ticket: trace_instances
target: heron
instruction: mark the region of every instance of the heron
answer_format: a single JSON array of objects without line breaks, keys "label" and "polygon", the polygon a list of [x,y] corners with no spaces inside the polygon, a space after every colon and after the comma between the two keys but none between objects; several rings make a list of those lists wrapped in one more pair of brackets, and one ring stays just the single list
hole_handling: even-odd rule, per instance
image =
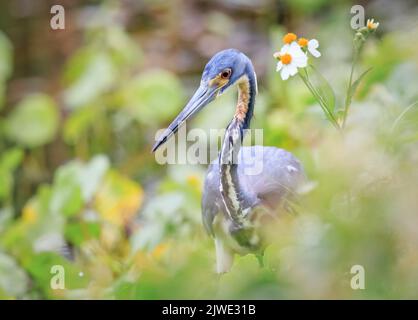
[{"label": "heron", "polygon": [[[257,77],[251,60],[243,53],[235,49],[226,49],[215,54],[206,65],[202,74],[200,85],[188,103],[168,127],[158,138],[153,147],[153,153],[161,146],[189,119],[230,88],[236,86],[238,90],[238,97],[234,115],[226,129],[218,157],[210,163],[205,178],[202,197],[202,216],[203,224],[208,234],[214,238],[216,255],[216,273],[225,273],[231,269],[235,254],[243,255],[251,252],[259,255],[264,247],[264,240],[260,230],[281,212],[289,210],[289,206],[305,176],[301,162],[289,152],[275,147],[253,146],[242,146],[243,139],[252,119],[257,91]],[[262,169],[257,172],[247,171],[246,160],[251,158],[252,165]]]}]

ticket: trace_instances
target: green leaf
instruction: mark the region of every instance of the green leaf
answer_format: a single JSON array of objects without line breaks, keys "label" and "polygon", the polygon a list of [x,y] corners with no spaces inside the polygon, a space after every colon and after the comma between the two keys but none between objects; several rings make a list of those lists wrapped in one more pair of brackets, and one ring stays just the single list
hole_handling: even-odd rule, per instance
[{"label": "green leaf", "polygon": [[10,196],[10,192],[12,188],[13,182],[13,180],[11,175],[9,172],[2,170],[0,170],[0,200],[8,199]]},{"label": "green leaf", "polygon": [[83,288],[87,286],[89,280],[85,273],[82,278],[80,275],[80,268],[69,262],[64,257],[52,252],[45,252],[33,256],[31,259],[26,262],[25,267],[32,277],[41,288],[44,293],[48,295],[48,297],[53,298],[60,294],[59,290],[53,290],[51,287],[51,280],[54,275],[51,271],[51,267],[58,265],[64,267],[65,277],[65,289],[72,289]]},{"label": "green leaf", "polygon": [[123,96],[128,110],[136,120],[143,124],[147,125],[151,123],[167,121],[171,119],[175,116],[182,106],[183,100],[183,89],[180,82],[176,76],[166,71],[160,70],[153,70],[142,74],[131,81],[123,91]]},{"label": "green leaf", "polygon": [[59,168],[54,177],[53,191],[50,203],[50,210],[53,212],[61,213],[68,217],[76,214],[81,210],[85,203],[90,201],[99,187],[102,180],[109,167],[109,161],[105,156],[97,155],[90,162],[86,164],[76,161],[71,162]]},{"label": "green leaf", "polygon": [[66,64],[64,69],[63,76],[63,82],[65,86],[70,86],[77,82],[83,75],[88,68],[90,63],[94,59],[95,53],[90,47],[85,47],[87,48],[82,48],[75,52],[70,58]]},{"label": "green leaf", "polygon": [[119,26],[115,26],[107,27],[106,31],[107,45],[114,64],[120,68],[128,68],[136,64],[142,60],[143,54],[138,45],[137,41],[130,37],[128,33]]},{"label": "green leaf", "polygon": [[65,232],[65,238],[69,241],[74,245],[79,246],[86,240],[89,240],[93,238],[99,238],[100,234],[100,224],[93,222],[71,222],[66,224],[64,234]]},{"label": "green leaf", "polygon": [[1,235],[3,231],[7,230],[8,226],[12,223],[14,222],[13,219],[13,208],[9,206],[7,207],[0,208],[0,235]]},{"label": "green leaf", "polygon": [[372,70],[372,67],[370,67],[370,68],[363,72],[352,84],[348,93],[347,101],[346,105],[350,106],[353,97],[355,93],[357,88],[362,80],[365,76],[366,74]]},{"label": "green leaf", "polygon": [[56,134],[58,128],[59,116],[55,102],[47,95],[43,94],[35,94],[27,97],[16,106],[9,116],[5,124],[5,132],[9,139],[23,146],[32,148],[40,146],[52,141]]},{"label": "green leaf", "polygon": [[78,109],[71,113],[71,114],[66,121],[64,126],[63,133],[64,140],[69,144],[75,145],[81,139],[86,136],[90,127],[96,120],[96,109],[92,105],[87,107]]},{"label": "green leaf", "polygon": [[51,206],[51,210],[55,210],[60,213],[64,214],[66,216],[71,216],[76,214],[82,209],[83,203],[81,195],[81,191],[78,185],[74,185],[68,184],[66,188],[64,184],[63,184],[56,188],[55,187],[55,191],[53,195]]},{"label": "green leaf", "polygon": [[54,180],[53,190],[50,202],[50,209],[52,213],[64,214],[66,216],[71,216],[77,214],[81,209],[83,205],[82,193],[80,186],[78,182],[78,175],[77,177],[78,169],[77,167],[72,164],[60,168],[57,173]]},{"label": "green leaf", "polygon": [[[29,279],[28,277],[22,268],[20,268],[16,261],[11,257],[0,251],[0,291],[6,296],[3,298],[18,298],[22,296],[27,292],[29,285]],[[0,293],[0,299],[2,296]]]},{"label": "green leaf", "polygon": [[78,179],[85,202],[91,201],[103,182],[105,175],[108,170],[110,166],[109,160],[106,156],[102,155],[97,155],[89,161],[87,164],[83,165],[78,175]]},{"label": "green leaf", "polygon": [[1,156],[0,161],[0,168],[7,170],[15,170],[17,167],[21,162],[23,158],[23,150],[18,148],[14,148],[4,152]]},{"label": "green leaf", "polygon": [[12,73],[13,63],[13,50],[12,45],[8,38],[6,37],[4,33],[0,31],[0,78],[1,80],[5,80],[10,77],[11,73]]},{"label": "green leaf", "polygon": [[13,50],[12,45],[9,40],[4,33],[0,31],[0,109],[2,108],[4,101],[6,85],[6,80],[11,76],[13,67]]},{"label": "green leaf", "polygon": [[312,65],[310,65],[310,70],[314,72],[309,75],[309,79],[314,86],[316,90],[321,97],[325,103],[325,105],[330,113],[334,116],[335,104],[335,94],[330,84],[326,78]]},{"label": "green leaf", "polygon": [[16,148],[7,150],[0,156],[0,200],[9,199],[14,183],[13,172],[22,160],[23,156],[23,150]]},{"label": "green leaf", "polygon": [[[68,78],[73,80],[69,88],[64,93],[64,99],[66,104],[71,108],[75,108],[80,107],[90,102],[102,94],[112,86],[115,80],[115,75],[117,72],[109,56],[105,53],[96,53],[95,55],[87,54],[83,54],[77,57],[77,61],[73,63],[77,66],[77,71],[72,73],[68,72]],[[67,68],[71,68],[72,64],[71,61]],[[84,57],[87,61],[83,61]]]}]

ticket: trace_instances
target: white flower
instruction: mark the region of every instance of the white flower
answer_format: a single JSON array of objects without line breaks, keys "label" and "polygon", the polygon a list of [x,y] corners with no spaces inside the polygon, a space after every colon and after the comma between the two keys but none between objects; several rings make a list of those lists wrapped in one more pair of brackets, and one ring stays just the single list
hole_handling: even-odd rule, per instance
[{"label": "white flower", "polygon": [[319,42],[315,39],[311,39],[308,43],[307,48],[308,46],[308,51],[316,58],[320,57],[321,55],[321,54],[317,49],[319,46]]},{"label": "white flower", "polygon": [[316,49],[319,47],[319,43],[316,39],[312,39],[308,41],[306,38],[300,38],[298,41],[298,43],[302,48],[307,47],[308,52],[313,56],[317,58],[321,56],[321,53]]},{"label": "white flower", "polygon": [[375,22],[374,19],[368,19],[366,25],[369,30],[376,30],[378,28],[379,24],[379,22]]},{"label": "white flower", "polygon": [[280,52],[274,54],[274,56],[279,59],[276,70],[277,72],[281,71],[281,78],[286,81],[290,76],[294,76],[297,72],[297,68],[303,68],[307,66],[307,58],[306,54],[302,51],[301,47],[295,42],[290,43],[292,44],[286,44],[281,48]]}]

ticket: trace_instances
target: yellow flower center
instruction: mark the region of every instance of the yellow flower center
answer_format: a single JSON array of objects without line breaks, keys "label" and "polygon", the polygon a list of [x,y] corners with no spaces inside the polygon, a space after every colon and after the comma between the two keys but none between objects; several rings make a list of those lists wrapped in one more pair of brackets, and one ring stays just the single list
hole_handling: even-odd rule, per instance
[{"label": "yellow flower center", "polygon": [[378,23],[373,20],[375,19],[371,19],[367,20],[367,27],[369,30],[373,30],[377,28],[378,27]]},{"label": "yellow flower center", "polygon": [[286,65],[291,63],[292,59],[291,55],[286,53],[286,54],[280,56],[280,59],[282,63]]},{"label": "yellow flower center", "polygon": [[297,38],[296,34],[292,33],[290,33],[286,34],[283,38],[283,42],[286,44],[289,44],[296,40]]},{"label": "yellow flower center", "polygon": [[305,38],[301,38],[298,40],[298,44],[302,47],[303,47],[307,46],[308,42],[309,41]]}]

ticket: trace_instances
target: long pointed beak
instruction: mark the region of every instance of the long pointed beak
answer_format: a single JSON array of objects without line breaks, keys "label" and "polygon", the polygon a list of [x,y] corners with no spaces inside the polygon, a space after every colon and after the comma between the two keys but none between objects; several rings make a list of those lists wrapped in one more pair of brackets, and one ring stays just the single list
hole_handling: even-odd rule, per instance
[{"label": "long pointed beak", "polygon": [[152,149],[152,152],[154,152],[163,144],[174,134],[178,131],[179,128],[185,121],[193,116],[214,99],[219,88],[215,86],[210,88],[206,83],[202,83],[188,103],[180,113],[164,132],[159,137]]}]

